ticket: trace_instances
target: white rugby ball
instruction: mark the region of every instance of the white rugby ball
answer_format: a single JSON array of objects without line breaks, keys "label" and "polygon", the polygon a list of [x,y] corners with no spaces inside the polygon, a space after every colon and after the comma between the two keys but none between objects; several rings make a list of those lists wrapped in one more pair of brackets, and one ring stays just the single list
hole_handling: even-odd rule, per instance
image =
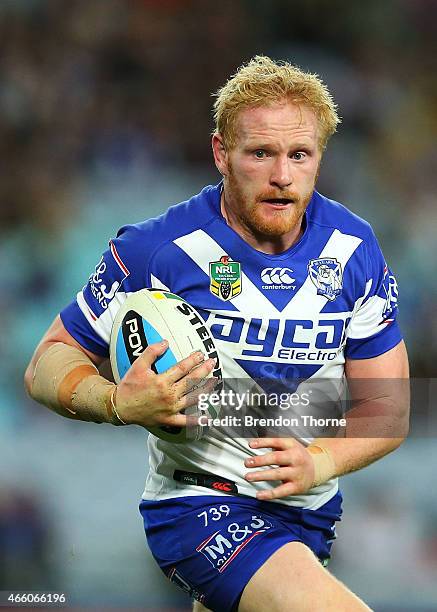
[{"label": "white rugby ball", "polygon": [[[138,291],[129,295],[117,313],[112,328],[110,342],[110,360],[115,383],[120,381],[134,362],[149,345],[165,339],[170,343],[165,353],[155,361],[151,368],[158,374],[164,372],[179,361],[189,356],[193,351],[201,350],[207,358],[217,358],[217,364],[210,376],[222,377],[219,357],[211,334],[198,312],[182,298],[165,290],[151,288]],[[205,432],[205,427],[198,425],[187,433],[186,428],[167,426],[148,427],[152,434],[162,439],[175,443],[183,443],[195,439],[200,439]],[[210,405],[207,410],[208,416],[215,418],[217,414],[217,409]]]}]

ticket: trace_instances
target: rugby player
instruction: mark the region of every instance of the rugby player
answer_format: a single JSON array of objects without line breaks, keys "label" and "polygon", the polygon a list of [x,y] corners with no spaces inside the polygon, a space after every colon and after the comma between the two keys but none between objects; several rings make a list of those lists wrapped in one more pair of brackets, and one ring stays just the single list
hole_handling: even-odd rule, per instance
[{"label": "rugby player", "polygon": [[[406,351],[396,319],[397,287],[369,224],[314,189],[323,152],[339,121],[333,100],[322,80],[288,63],[279,63],[258,55],[237,71],[217,93],[212,150],[222,181],[154,219],[121,228],[76,299],[60,313],[39,344],[25,375],[26,386],[32,397],[67,418],[117,425],[186,425],[183,409],[196,402],[204,381],[215,365],[197,352],[159,376],[152,371],[153,362],[168,349],[166,342],[149,346],[117,386],[99,375],[97,367],[107,357],[111,325],[118,308],[130,293],[152,285],[179,294],[200,311],[215,338],[226,378],[331,379],[405,379],[409,376]],[[364,467],[399,447],[406,434],[408,399],[390,389],[383,393],[359,385],[358,419],[350,420],[343,437],[307,439],[281,436],[254,439],[207,436],[180,446],[148,436],[150,469],[140,507],[150,549],[165,574],[195,599],[195,608],[221,611],[362,611],[370,608],[325,569],[341,510],[338,477]],[[378,415],[378,434],[363,435],[356,426]],[[186,396],[187,379],[200,383],[198,391]],[[219,263],[228,264],[228,274],[221,275]]]}]

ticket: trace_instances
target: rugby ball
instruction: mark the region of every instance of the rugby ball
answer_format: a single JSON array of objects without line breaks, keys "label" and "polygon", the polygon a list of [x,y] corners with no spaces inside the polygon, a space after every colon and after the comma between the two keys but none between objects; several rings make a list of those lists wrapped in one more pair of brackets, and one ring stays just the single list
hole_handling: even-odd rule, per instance
[{"label": "rugby ball", "polygon": [[[217,364],[210,376],[222,377],[219,357],[211,334],[199,313],[188,303],[179,296],[164,290],[150,288],[138,291],[129,295],[117,313],[112,328],[110,342],[110,360],[115,383],[119,382],[134,362],[149,345],[165,339],[170,343],[167,351],[155,361],[151,368],[159,375],[181,360],[187,357],[194,351],[201,350],[207,358],[217,358]],[[160,426],[148,428],[150,432],[161,439],[175,443],[184,443],[191,440],[200,439],[207,429],[199,425],[191,427],[188,433],[185,427]],[[206,412],[214,419],[217,415],[217,409],[209,404]],[[193,412],[190,408],[187,413]]]}]

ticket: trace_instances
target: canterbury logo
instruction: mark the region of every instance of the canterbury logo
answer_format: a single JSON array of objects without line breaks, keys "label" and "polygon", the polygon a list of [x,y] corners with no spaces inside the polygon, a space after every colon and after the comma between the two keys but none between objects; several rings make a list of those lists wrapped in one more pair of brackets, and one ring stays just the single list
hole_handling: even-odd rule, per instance
[{"label": "canterbury logo", "polygon": [[291,284],[295,282],[295,279],[289,274],[294,271],[288,267],[282,268],[277,267],[275,268],[266,268],[262,270],[261,275],[261,279],[265,284],[272,285]]},{"label": "canterbury logo", "polygon": [[230,484],[229,483],[219,482],[213,482],[211,486],[213,488],[217,490],[228,492],[230,492],[232,489]]}]

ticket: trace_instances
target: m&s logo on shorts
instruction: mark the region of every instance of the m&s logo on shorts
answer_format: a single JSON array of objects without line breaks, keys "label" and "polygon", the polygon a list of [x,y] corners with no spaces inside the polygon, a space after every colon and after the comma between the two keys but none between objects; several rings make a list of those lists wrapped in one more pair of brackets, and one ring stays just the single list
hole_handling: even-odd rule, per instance
[{"label": "m&s logo on shorts", "polygon": [[261,535],[274,525],[269,521],[258,516],[252,516],[249,524],[243,524],[234,522],[228,525],[224,535],[221,530],[216,531],[200,544],[195,550],[203,555],[218,572],[222,573],[243,549],[246,546],[256,537]]}]

